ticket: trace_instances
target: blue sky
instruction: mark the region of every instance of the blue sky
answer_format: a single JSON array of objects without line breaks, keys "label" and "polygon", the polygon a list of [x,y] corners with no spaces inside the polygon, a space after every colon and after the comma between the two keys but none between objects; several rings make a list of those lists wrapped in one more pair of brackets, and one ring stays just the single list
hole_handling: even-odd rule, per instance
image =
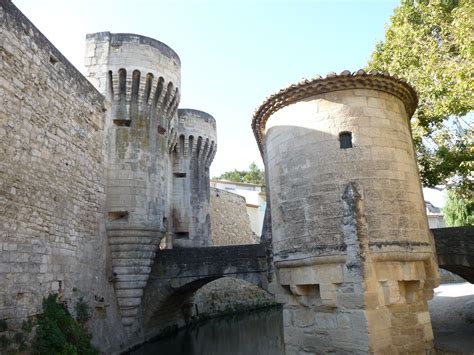
[{"label": "blue sky", "polygon": [[83,63],[84,46],[86,33],[102,31],[136,33],[158,39],[173,48],[181,58],[182,68],[181,107],[206,111],[216,118],[218,129],[218,152],[211,168],[211,175],[215,176],[227,170],[244,169],[253,161],[263,166],[250,126],[252,114],[265,98],[288,84],[320,74],[324,75],[331,71],[340,72],[346,69],[354,71],[365,65],[377,41],[383,40],[385,27],[399,1],[299,0],[254,0],[187,0],[87,0],[75,1],[53,0],[12,0],[16,5],[80,71],[84,72]]}]

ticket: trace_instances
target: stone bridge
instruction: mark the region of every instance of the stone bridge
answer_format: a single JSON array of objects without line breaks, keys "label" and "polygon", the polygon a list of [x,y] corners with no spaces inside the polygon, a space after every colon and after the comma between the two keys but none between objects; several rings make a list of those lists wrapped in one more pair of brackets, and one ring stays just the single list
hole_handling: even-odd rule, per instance
[{"label": "stone bridge", "polygon": [[170,327],[180,327],[188,323],[193,313],[193,295],[201,287],[210,282],[223,277],[231,277],[245,280],[267,290],[267,269],[265,249],[263,245],[257,244],[255,245],[246,245],[197,248],[180,248],[164,250],[157,252],[150,276],[144,292],[143,309],[144,336],[148,339]]},{"label": "stone bridge", "polygon": [[455,227],[447,228],[431,229],[434,237],[439,267],[454,273],[460,276],[469,282],[474,284],[474,226],[470,226],[468,227]]},{"label": "stone bridge", "polygon": [[[143,313],[144,337],[148,339],[171,327],[181,327],[188,323],[193,314],[193,303],[194,293],[201,287],[210,282],[223,277],[231,277],[245,280],[264,289],[268,287],[266,254],[263,244],[245,245],[218,247],[192,248],[179,248],[159,251],[156,255],[148,282],[144,291],[143,306]],[[435,241],[439,266],[462,277],[469,282],[474,283],[474,227],[457,227],[449,228],[431,229]]]}]

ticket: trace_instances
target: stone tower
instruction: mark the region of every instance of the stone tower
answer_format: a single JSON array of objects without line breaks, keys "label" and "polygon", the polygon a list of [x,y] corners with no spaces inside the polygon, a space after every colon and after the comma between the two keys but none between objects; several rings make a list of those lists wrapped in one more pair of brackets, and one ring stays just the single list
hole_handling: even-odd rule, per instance
[{"label": "stone tower", "polygon": [[216,128],[215,119],[210,115],[201,111],[190,109],[178,109],[178,124],[179,138],[173,156],[173,165],[172,172],[173,186],[171,220],[171,229],[173,236],[173,247],[196,247],[211,246],[210,197],[210,183],[209,168],[217,149]]},{"label": "stone tower", "polygon": [[112,270],[116,275],[115,290],[123,325],[128,326],[132,324],[137,314],[156,250],[167,230],[169,209],[168,196],[170,192],[170,154],[176,144],[177,134],[177,110],[180,94],[180,59],[172,49],[157,40],[133,34],[114,34],[103,32],[88,35],[86,46],[86,64],[89,80],[105,95],[110,107],[106,116],[107,150],[108,154],[106,204],[108,221],[106,225],[112,260]]},{"label": "stone tower", "polygon": [[277,299],[284,302],[285,341],[287,354],[306,352],[325,353],[329,351],[359,353],[423,353],[433,348],[433,337],[427,303],[437,282],[437,267],[425,213],[409,122],[417,104],[417,95],[408,84],[389,75],[359,71],[353,74],[345,70],[339,75],[332,73],[325,78],[318,77],[292,85],[269,97],[256,111],[252,124],[266,166],[270,200]]}]

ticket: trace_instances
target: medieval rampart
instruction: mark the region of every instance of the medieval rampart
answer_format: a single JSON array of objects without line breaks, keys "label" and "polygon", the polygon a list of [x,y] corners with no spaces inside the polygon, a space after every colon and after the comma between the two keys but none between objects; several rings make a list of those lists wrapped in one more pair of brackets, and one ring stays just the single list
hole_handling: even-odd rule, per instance
[{"label": "medieval rampart", "polygon": [[[104,215],[106,178],[105,167],[104,113],[107,105],[103,97],[34,26],[31,22],[8,1],[3,1],[0,16],[2,20],[1,74],[0,135],[1,166],[0,179],[0,238],[2,247],[0,269],[0,318],[15,323],[40,312],[43,297],[52,292],[58,292],[61,298],[72,305],[82,295],[89,304],[95,305],[94,295],[109,305],[105,320],[98,320],[95,308],[91,327],[97,342],[103,342],[103,349],[107,349],[111,342],[119,342],[121,335],[120,328],[113,334],[108,331],[118,319],[112,287],[107,280],[108,265]],[[102,336],[107,333],[107,340]]]},{"label": "medieval rampart", "polygon": [[243,244],[253,244],[258,242],[257,238],[250,228],[250,224],[249,217],[246,210],[246,205],[245,198],[241,196],[221,189],[210,188],[211,200],[212,241],[214,246],[236,245]]},{"label": "medieval rampart", "polygon": [[[2,153],[0,176],[0,277],[0,318],[13,325],[41,312],[42,298],[54,292],[72,308],[81,296],[93,308],[89,326],[101,351],[113,351],[127,347],[141,328],[140,315],[142,296],[160,239],[176,234],[171,225],[174,158],[177,154],[179,129],[186,128],[184,135],[197,137],[196,151],[205,173],[193,190],[198,199],[208,196],[199,210],[205,218],[195,218],[198,213],[191,212],[190,221],[195,228],[209,224],[209,184],[208,169],[216,150],[215,121],[199,127],[182,121],[179,126],[177,112],[180,96],[180,59],[170,47],[154,39],[132,34],[95,33],[87,36],[86,53],[87,79],[81,75],[9,0],[0,2],[0,18],[2,23],[0,110],[0,149]],[[206,137],[202,143],[198,137]]]}]

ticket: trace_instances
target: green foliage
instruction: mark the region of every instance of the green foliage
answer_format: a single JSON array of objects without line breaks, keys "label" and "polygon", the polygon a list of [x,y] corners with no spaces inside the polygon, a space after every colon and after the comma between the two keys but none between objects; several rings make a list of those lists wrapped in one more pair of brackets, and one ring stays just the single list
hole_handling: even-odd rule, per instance
[{"label": "green foliage", "polygon": [[78,322],[83,325],[91,318],[90,308],[88,304],[83,299],[83,297],[80,297],[75,306],[76,318],[77,322]]},{"label": "green foliage", "polygon": [[461,196],[454,191],[450,190],[448,193],[448,198],[445,206],[443,210],[444,215],[447,225],[451,227],[460,226],[467,226],[474,225],[474,199],[470,198],[465,198]]},{"label": "green foliage", "polygon": [[21,326],[22,331],[23,331],[27,334],[31,333],[32,330],[34,326],[34,324],[32,320],[28,319],[29,320],[24,320],[22,323],[22,328]]},{"label": "green foliage", "polygon": [[472,117],[474,102],[474,43],[472,33],[474,33],[474,2],[470,0],[402,0],[402,4],[396,8],[390,24],[385,34],[385,40],[377,44],[367,67],[368,70],[386,71],[404,78],[415,87],[419,97],[419,105],[412,121],[413,137],[416,145],[421,177],[425,186],[432,186],[445,183],[448,178],[457,177],[458,188],[465,192],[472,188],[472,181],[468,177],[474,166],[474,151]]},{"label": "green foliage", "polygon": [[87,332],[83,325],[75,321],[65,306],[57,302],[57,295],[49,295],[43,302],[43,314],[38,317],[38,325],[34,342],[34,347],[35,353],[40,354],[98,354],[97,350],[90,344],[91,337]]},{"label": "green foliage", "polygon": [[13,339],[13,341],[16,345],[17,343],[18,349],[19,351],[23,351],[26,350],[27,346],[27,338],[23,332],[18,332],[14,334]]},{"label": "green foliage", "polygon": [[232,181],[232,182],[251,183],[261,185],[265,185],[265,179],[264,170],[258,168],[255,162],[252,162],[249,167],[249,170],[244,170],[240,171],[236,170],[223,173],[217,179]]},{"label": "green foliage", "polygon": [[0,332],[6,332],[4,331],[8,330],[8,324],[6,320],[4,319],[0,319]]},{"label": "green foliage", "polygon": [[6,350],[9,346],[11,343],[11,339],[5,335],[1,335],[0,338],[0,350]]}]

